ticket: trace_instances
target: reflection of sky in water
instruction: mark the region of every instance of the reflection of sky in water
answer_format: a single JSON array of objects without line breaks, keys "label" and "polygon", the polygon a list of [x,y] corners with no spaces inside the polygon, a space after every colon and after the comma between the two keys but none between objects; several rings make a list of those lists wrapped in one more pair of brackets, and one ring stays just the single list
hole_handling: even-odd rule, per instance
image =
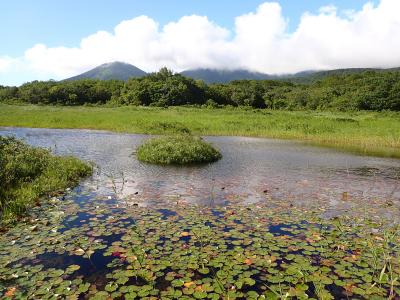
[{"label": "reflection of sky in water", "polygon": [[[97,193],[108,195],[113,192],[113,187],[121,196],[130,198],[134,201],[142,199],[158,201],[185,201],[197,203],[222,203],[227,200],[234,201],[257,202],[270,197],[284,200],[288,199],[302,203],[318,200],[335,206],[346,191],[350,197],[363,199],[388,198],[398,200],[400,196],[397,177],[400,173],[400,160],[366,157],[337,152],[336,150],[307,146],[293,142],[277,140],[237,137],[207,137],[206,140],[212,142],[223,153],[223,159],[211,165],[187,167],[165,167],[143,164],[137,161],[133,153],[135,149],[148,136],[142,135],[120,134],[98,131],[9,128],[4,128],[0,130],[1,135],[14,135],[34,145],[50,148],[58,154],[73,155],[93,162],[99,167],[92,179],[84,183],[98,189]],[[123,178],[125,182],[122,187]]]}]

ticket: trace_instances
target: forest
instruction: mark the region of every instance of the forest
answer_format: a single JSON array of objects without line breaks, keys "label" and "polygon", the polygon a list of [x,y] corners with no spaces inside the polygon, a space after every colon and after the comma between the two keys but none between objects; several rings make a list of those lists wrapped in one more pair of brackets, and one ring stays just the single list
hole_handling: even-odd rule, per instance
[{"label": "forest", "polygon": [[385,110],[400,111],[400,71],[379,72],[375,71],[368,71],[352,74],[341,74],[318,78],[309,83],[297,83],[293,81],[269,80],[245,80],[233,81],[227,84],[207,84],[201,81],[191,79],[164,68],[159,71],[140,78],[133,78],[126,81],[110,80],[96,80],[84,79],[73,81],[33,81],[17,87],[0,86],[0,102],[9,103],[24,103],[29,104],[74,106],[81,105],[99,105],[122,106],[126,105],[167,107],[172,106],[188,105],[214,107],[232,106],[236,107],[240,106],[281,110],[334,110],[345,111],[368,110],[380,111]]}]

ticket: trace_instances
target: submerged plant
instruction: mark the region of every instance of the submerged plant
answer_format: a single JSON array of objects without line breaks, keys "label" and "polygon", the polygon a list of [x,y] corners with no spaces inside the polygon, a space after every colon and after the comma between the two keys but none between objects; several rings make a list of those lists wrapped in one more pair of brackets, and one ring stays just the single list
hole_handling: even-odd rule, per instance
[{"label": "submerged plant", "polygon": [[117,178],[113,173],[107,174],[105,174],[106,177],[110,179],[111,187],[114,195],[117,200],[125,199],[125,205],[128,206],[128,203],[126,197],[124,197],[124,193],[125,185],[127,181],[125,178],[125,174],[122,170],[120,173],[119,180]]}]

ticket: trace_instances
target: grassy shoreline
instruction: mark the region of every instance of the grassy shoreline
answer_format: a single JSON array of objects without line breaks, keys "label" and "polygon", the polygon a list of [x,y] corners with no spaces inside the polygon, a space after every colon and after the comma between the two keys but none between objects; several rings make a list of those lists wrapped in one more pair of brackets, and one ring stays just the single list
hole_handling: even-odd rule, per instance
[{"label": "grassy shoreline", "polygon": [[210,109],[179,107],[172,107],[167,109],[143,107],[75,107],[35,106],[31,105],[21,106],[0,104],[0,126],[51,128],[92,129],[131,133],[158,134],[189,130],[197,135],[215,135],[261,137],[297,140],[308,144],[331,147],[341,150],[353,152],[365,155],[400,158],[400,113],[388,112],[350,112],[286,111],[231,109]]},{"label": "grassy shoreline", "polygon": [[11,224],[25,215],[29,208],[33,206],[41,206],[40,200],[44,195],[58,194],[62,194],[64,190],[77,184],[81,178],[91,175],[92,167],[88,164],[83,162],[73,157],[64,157],[52,155],[48,150],[40,148],[33,147],[12,137],[0,137],[0,228]]}]

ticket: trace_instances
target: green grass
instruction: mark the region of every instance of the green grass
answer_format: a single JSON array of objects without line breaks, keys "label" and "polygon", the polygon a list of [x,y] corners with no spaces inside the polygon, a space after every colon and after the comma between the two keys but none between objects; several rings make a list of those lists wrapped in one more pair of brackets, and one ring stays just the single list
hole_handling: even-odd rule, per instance
[{"label": "green grass", "polygon": [[180,165],[204,163],[213,162],[218,160],[222,157],[219,151],[214,148],[208,143],[204,142],[201,138],[195,137],[188,135],[179,135],[175,136],[168,136],[150,139],[137,148],[137,157],[140,161],[157,164],[168,165],[166,164]]},{"label": "green grass", "polygon": [[78,183],[79,179],[91,173],[91,167],[75,158],[71,157],[61,157],[52,155],[48,150],[32,147],[12,137],[0,137],[0,225],[7,225],[24,215],[29,207],[35,205],[40,205],[40,197],[46,194],[59,192],[59,191]]},{"label": "green grass", "polygon": [[285,111],[231,109],[209,109],[174,107],[168,109],[141,107],[119,107],[115,108],[99,107],[66,107],[44,106],[17,106],[0,104],[0,126],[40,127],[45,128],[78,128],[110,130],[119,132],[161,134],[189,130],[197,135],[249,136],[288,139],[293,139],[316,145],[333,147],[366,155],[373,155],[400,158],[400,113],[372,112],[336,113],[329,112],[305,111],[293,112]]}]

